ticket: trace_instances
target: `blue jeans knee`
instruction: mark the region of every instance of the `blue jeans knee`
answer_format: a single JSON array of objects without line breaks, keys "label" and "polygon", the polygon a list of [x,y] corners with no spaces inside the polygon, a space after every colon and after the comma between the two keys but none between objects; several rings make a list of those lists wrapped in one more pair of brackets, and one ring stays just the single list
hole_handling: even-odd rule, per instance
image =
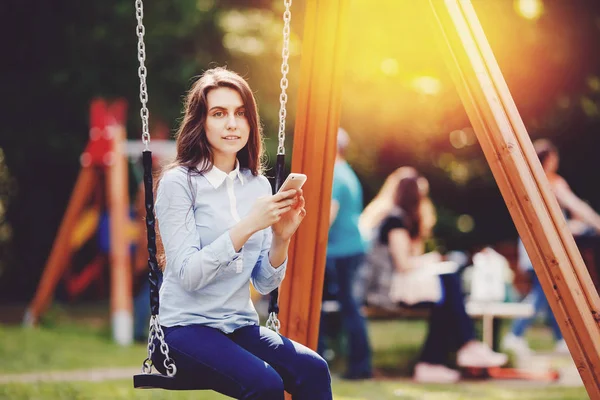
[{"label": "blue jeans knee", "polygon": [[241,399],[248,400],[284,400],[284,384],[280,375],[272,368],[265,368],[265,371],[261,379],[253,382],[252,386],[245,388],[243,391]]},{"label": "blue jeans knee", "polygon": [[303,362],[303,366],[301,370],[297,371],[296,384],[292,392],[293,397],[301,399],[328,400],[332,398],[331,389],[331,380],[329,368],[327,363],[321,356],[315,355],[315,357],[311,357],[309,361]]}]

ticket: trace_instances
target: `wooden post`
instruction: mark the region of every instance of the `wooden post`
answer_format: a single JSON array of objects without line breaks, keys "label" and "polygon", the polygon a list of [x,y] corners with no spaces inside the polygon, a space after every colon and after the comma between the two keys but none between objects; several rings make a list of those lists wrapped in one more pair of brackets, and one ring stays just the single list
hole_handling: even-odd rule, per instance
[{"label": "wooden post", "polygon": [[304,187],[307,215],[294,238],[290,249],[287,276],[282,285],[281,292],[280,317],[282,324],[282,330],[285,335],[314,349],[317,345],[328,231],[333,172],[333,167],[335,160],[337,131],[340,117],[342,76],[345,68],[344,53],[348,0],[309,0],[306,4],[301,71],[292,160],[292,172],[302,172],[309,177]]},{"label": "wooden post", "polygon": [[467,112],[491,169],[521,237],[588,392],[591,399],[600,399],[600,300],[581,257],[533,148],[532,144],[475,13],[470,0],[430,0],[430,5],[442,34],[443,47],[448,64]]},{"label": "wooden post", "polygon": [[129,203],[127,165],[127,161],[124,149],[125,143],[124,111],[119,108],[126,105],[117,103],[115,113],[124,116],[108,123],[107,128],[112,140],[112,153],[107,168],[107,197],[110,225],[110,248],[111,288],[110,292],[111,310],[111,319],[113,338],[119,345],[130,345],[133,340],[133,315],[132,278],[130,248],[131,239],[127,237],[127,229],[129,225]]}]

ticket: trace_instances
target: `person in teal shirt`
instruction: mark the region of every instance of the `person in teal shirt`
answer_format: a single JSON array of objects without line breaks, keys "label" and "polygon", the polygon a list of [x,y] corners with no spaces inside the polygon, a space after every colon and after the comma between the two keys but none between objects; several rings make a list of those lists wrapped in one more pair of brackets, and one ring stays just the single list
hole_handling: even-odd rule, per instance
[{"label": "person in teal shirt", "polygon": [[[343,156],[349,143],[349,137],[344,129],[339,127],[337,141],[337,152],[334,170],[330,216],[330,226],[328,239],[326,267],[324,287],[324,298],[335,300],[339,303],[343,329],[347,335],[348,355],[347,371],[342,377],[346,379],[367,379],[372,377],[371,354],[365,319],[361,312],[362,301],[356,298],[354,291],[359,270],[364,262],[366,247],[361,235],[358,224],[359,218],[363,210],[363,195],[361,185],[355,173]],[[327,313],[322,313],[319,337],[319,353],[323,354],[326,349],[326,338],[329,334],[328,317]]]}]

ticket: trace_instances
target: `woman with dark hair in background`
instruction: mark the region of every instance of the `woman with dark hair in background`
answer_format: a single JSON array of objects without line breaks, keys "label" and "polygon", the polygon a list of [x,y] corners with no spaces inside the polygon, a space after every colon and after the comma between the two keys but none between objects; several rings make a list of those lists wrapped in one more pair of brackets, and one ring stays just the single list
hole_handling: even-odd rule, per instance
[{"label": "woman with dark hair in background", "polygon": [[418,363],[415,368],[414,379],[419,382],[451,383],[460,380],[460,373],[446,366],[450,353],[457,351],[456,364],[461,367],[477,367],[484,368],[501,366],[507,362],[507,355],[492,351],[486,344],[475,340],[475,332],[473,322],[466,312],[460,280],[456,270],[457,264],[450,262],[444,262],[441,255],[436,252],[424,253],[424,243],[430,231],[425,224],[427,207],[423,207],[423,184],[425,178],[420,177],[414,169],[412,174],[405,171],[400,177],[394,192],[393,207],[381,223],[374,248],[385,246],[394,271],[390,294],[392,301],[410,306],[420,304],[428,304],[432,306],[429,322],[429,332]]}]

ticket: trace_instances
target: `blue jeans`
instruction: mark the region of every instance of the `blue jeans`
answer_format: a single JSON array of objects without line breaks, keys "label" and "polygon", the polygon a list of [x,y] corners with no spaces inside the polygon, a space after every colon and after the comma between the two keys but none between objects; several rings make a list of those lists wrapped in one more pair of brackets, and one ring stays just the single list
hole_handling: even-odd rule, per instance
[{"label": "blue jeans", "polygon": [[563,339],[563,337],[557,322],[553,314],[538,278],[534,271],[530,271],[532,282],[532,286],[530,291],[524,301],[529,302],[533,305],[535,311],[533,317],[519,319],[515,320],[512,326],[512,332],[515,336],[522,337],[537,315],[544,311],[547,316],[547,321],[550,326],[557,341]]},{"label": "blue jeans", "polygon": [[465,344],[475,338],[474,324],[469,316],[466,312],[459,273],[445,274],[440,276],[444,293],[444,299],[440,304],[436,304],[432,307],[428,327],[428,335],[422,350],[420,361],[425,363],[436,364],[446,364],[449,354],[457,350]]},{"label": "blue jeans", "polygon": [[[163,327],[166,342],[177,367],[177,376],[182,379],[192,379],[196,382],[203,382],[211,389],[233,398],[247,400],[284,400],[284,389],[291,394],[294,400],[332,400],[330,375],[327,364],[318,354],[306,347],[290,340],[266,328],[252,325],[240,328],[231,334],[226,334],[216,329],[201,325]],[[163,364],[164,358],[160,350],[159,344],[155,341],[156,348],[153,354],[153,362],[159,372],[165,373]]]},{"label": "blue jeans", "polygon": [[[348,338],[348,367],[345,377],[350,378],[366,378],[372,376],[371,351],[368,339],[366,321],[361,312],[361,302],[355,298],[355,287],[358,271],[364,260],[364,253],[346,257],[328,257],[326,263],[326,276],[324,290],[329,297],[333,297],[340,303],[342,324]],[[325,337],[327,333],[327,314],[321,313],[318,353],[322,354],[326,348]]]}]

